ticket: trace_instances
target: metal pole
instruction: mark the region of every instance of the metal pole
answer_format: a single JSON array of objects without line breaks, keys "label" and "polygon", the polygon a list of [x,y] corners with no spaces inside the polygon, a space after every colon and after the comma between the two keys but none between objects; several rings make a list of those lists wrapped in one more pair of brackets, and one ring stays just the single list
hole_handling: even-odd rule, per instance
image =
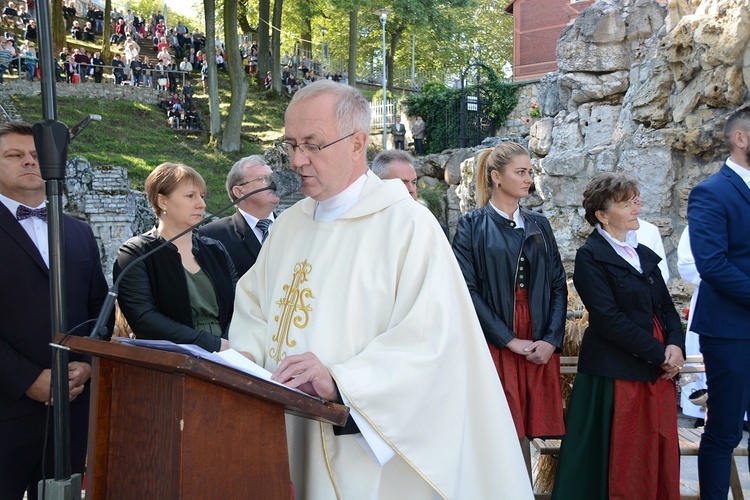
[{"label": "metal pole", "polygon": [[[50,294],[51,306],[51,341],[59,333],[67,333],[66,302],[64,291],[64,268],[65,256],[62,199],[69,138],[67,126],[57,121],[55,72],[49,2],[43,1],[37,3],[38,30],[43,122],[34,125],[33,132],[41,174],[46,183],[48,218]],[[53,353],[52,374],[52,386],[54,402],[54,453],[55,477],[39,483],[38,487],[41,498],[68,499],[81,497],[81,477],[77,474],[71,477],[70,411],[68,385],[68,352],[56,348]]]},{"label": "metal pole", "polygon": [[382,100],[383,108],[383,150],[387,149],[387,79],[386,72],[387,68],[386,63],[386,24],[387,14],[381,13],[380,17],[382,26],[382,76],[383,96]]},{"label": "metal pole", "polygon": [[411,71],[411,81],[412,89],[416,88],[415,75],[415,51],[416,35],[412,33],[412,48]]}]

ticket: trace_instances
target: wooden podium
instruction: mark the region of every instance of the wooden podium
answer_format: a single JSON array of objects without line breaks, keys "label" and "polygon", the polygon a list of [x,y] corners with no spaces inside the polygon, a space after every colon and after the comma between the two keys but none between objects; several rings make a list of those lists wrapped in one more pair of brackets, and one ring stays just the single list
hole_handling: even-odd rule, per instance
[{"label": "wooden podium", "polygon": [[157,499],[202,498],[255,498],[288,500],[292,498],[284,412],[343,426],[348,417],[348,408],[316,399],[213,362],[182,354],[70,336],[63,343],[74,351],[92,356],[92,373],[87,472],[87,499],[152,498]]}]

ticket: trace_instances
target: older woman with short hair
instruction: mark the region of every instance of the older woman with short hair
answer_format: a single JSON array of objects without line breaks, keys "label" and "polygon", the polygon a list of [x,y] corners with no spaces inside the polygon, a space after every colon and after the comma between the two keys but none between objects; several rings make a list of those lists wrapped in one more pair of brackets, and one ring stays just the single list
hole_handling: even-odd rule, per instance
[{"label": "older woman with short hair", "polygon": [[[209,351],[218,351],[228,348],[227,333],[233,310],[234,292],[237,276],[231,259],[221,242],[189,232],[131,268],[121,281],[118,303],[135,335],[140,338],[169,340],[178,343],[196,344]],[[143,234],[132,238],[120,247],[114,267],[114,280],[134,260],[202,220],[204,214],[206,185],[200,174],[190,167],[181,164],[165,163],[155,168],[146,180],[145,188],[148,199],[158,219],[158,226]]]},{"label": "older woman with short hair", "polygon": [[641,207],[638,182],[620,173],[607,173],[594,178],[585,188],[583,203],[586,220],[595,228],[575,257],[574,284],[589,314],[589,323],[580,348],[578,367],[566,418],[566,435],[562,445],[552,498],[581,500],[616,498],[679,499],[679,458],[675,385],[673,380],[683,365],[685,336],[679,317],[658,267],[660,259],[651,249],[637,243],[635,232]]}]

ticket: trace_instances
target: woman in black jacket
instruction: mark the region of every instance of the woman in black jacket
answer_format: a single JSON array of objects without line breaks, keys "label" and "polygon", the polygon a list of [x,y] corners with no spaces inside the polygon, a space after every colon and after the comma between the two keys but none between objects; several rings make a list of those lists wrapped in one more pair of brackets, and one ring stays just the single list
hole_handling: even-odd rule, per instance
[{"label": "woman in black jacket", "polygon": [[563,413],[560,382],[559,351],[562,347],[567,309],[566,276],[550,224],[544,216],[520,207],[519,200],[527,196],[533,182],[531,162],[528,151],[518,143],[506,142],[495,148],[481,151],[477,159],[477,195],[480,208],[461,217],[453,243],[453,248],[465,278],[494,362],[500,377],[522,447],[528,460],[528,437],[557,436],[564,434]]},{"label": "woman in black jacket", "polygon": [[576,289],[589,313],[589,324],[581,345],[578,368],[566,419],[567,433],[562,446],[552,498],[565,499],[649,498],[679,499],[679,461],[675,385],[671,379],[676,376],[684,363],[684,334],[680,320],[658,267],[660,259],[651,249],[637,243],[635,231],[639,226],[638,217],[641,207],[637,182],[622,174],[607,173],[594,178],[585,189],[583,203],[586,220],[595,228],[576,256],[574,278]]},{"label": "woman in black jacket", "polygon": [[[121,282],[118,303],[135,335],[147,339],[163,339],[185,344],[196,344],[209,351],[218,351],[228,348],[227,333],[233,310],[234,293],[237,277],[231,258],[220,242],[189,232],[130,269]],[[113,273],[115,281],[130,262],[200,221],[204,215],[206,186],[202,177],[193,169],[182,164],[164,163],[153,170],[146,180],[145,189],[150,203],[158,219],[158,225],[148,232],[130,239],[119,250]]]}]

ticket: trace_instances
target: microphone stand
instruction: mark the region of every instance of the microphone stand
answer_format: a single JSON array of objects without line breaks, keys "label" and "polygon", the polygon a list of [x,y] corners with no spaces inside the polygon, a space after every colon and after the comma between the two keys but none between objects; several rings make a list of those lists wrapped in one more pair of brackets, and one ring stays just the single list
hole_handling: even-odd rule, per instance
[{"label": "microphone stand", "polygon": [[154,248],[130,262],[120,273],[109,290],[91,334],[89,338],[102,339],[107,337],[107,332],[106,323],[114,307],[115,302],[119,293],[119,287],[122,279],[130,269],[150,256],[176,240],[229,209],[235,206],[249,197],[258,193],[270,190],[276,190],[275,182],[271,182],[268,186],[250,192],[237,199],[221,208],[215,212],[206,216],[198,222],[189,227],[170,239],[163,242]]},{"label": "microphone stand", "polygon": [[[41,89],[44,122],[33,126],[33,132],[42,177],[46,182],[48,205],[48,229],[50,253],[50,287],[52,320],[51,325],[51,335],[54,340],[55,333],[67,331],[67,324],[64,290],[64,244],[62,197],[68,146],[70,137],[67,126],[57,121],[54,62],[51,35],[49,1],[37,2],[37,12],[39,24],[38,36],[40,45]],[[42,481],[37,486],[42,499],[81,499],[81,474],[71,477],[70,438],[70,411],[68,387],[68,352],[56,348],[53,352],[52,371],[54,422],[55,479]]]}]

